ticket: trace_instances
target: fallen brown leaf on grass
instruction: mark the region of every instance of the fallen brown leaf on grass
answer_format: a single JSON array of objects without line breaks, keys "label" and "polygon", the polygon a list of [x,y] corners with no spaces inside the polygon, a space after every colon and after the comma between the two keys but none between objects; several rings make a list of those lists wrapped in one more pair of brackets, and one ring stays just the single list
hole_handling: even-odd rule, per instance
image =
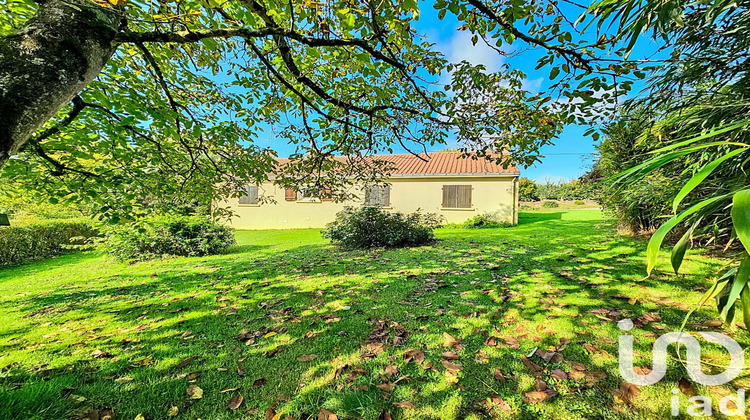
[{"label": "fallen brown leaf on grass", "polygon": [[509,411],[512,409],[511,408],[501,397],[497,396],[491,396],[487,401],[487,407],[488,409],[492,409],[497,408],[504,411]]},{"label": "fallen brown leaf on grass", "polygon": [[505,343],[507,345],[512,349],[518,349],[520,346],[518,340],[512,337],[502,337],[502,339]]},{"label": "fallen brown leaf on grass", "polygon": [[616,400],[629,404],[636,398],[640,395],[641,391],[637,385],[630,383],[626,382],[622,382],[619,389],[615,392],[615,396]]},{"label": "fallen brown leaf on grass", "polygon": [[698,394],[697,390],[693,383],[683,377],[678,380],[678,387],[681,392],[688,397],[692,397]]},{"label": "fallen brown leaf on grass", "polygon": [[396,407],[407,409],[416,409],[416,407],[412,402],[408,401],[405,401],[401,402],[397,402],[392,404]]},{"label": "fallen brown leaf on grass", "polygon": [[273,420],[277,415],[275,408],[278,404],[278,402],[272,402],[267,408],[265,412],[265,420]]},{"label": "fallen brown leaf on grass", "polygon": [[534,391],[528,392],[524,394],[524,401],[531,403],[539,403],[551,398],[559,394],[555,391],[550,389],[546,389],[542,391]]},{"label": "fallen brown leaf on grass", "polygon": [[523,355],[522,357],[522,361],[523,363],[532,373],[537,374],[543,371],[543,368],[539,365],[530,360],[527,356]]},{"label": "fallen brown leaf on grass", "polygon": [[563,358],[562,354],[555,352],[547,352],[537,349],[535,353],[538,357],[547,362],[551,363],[555,363],[559,362],[563,360]]},{"label": "fallen brown leaf on grass", "polygon": [[257,388],[262,386],[266,384],[266,382],[267,382],[265,378],[259,378],[254,381],[252,385],[253,388]]},{"label": "fallen brown leaf on grass", "polygon": [[554,369],[550,372],[550,376],[555,379],[561,380],[565,380],[568,379],[568,374],[562,370],[560,369]]},{"label": "fallen brown leaf on grass", "polygon": [[203,396],[203,390],[199,387],[196,385],[192,385],[190,386],[189,386],[186,392],[190,399],[201,399]]},{"label": "fallen brown leaf on grass", "polygon": [[232,410],[237,410],[241,405],[244,399],[241,395],[237,395],[233,397],[232,397],[229,402],[229,409]]},{"label": "fallen brown leaf on grass", "polygon": [[583,364],[579,362],[572,361],[568,361],[572,368],[581,371],[586,371],[587,369],[587,367]]},{"label": "fallen brown leaf on grass", "polygon": [[441,356],[445,359],[450,360],[457,360],[460,358],[456,353],[451,351],[443,352]]},{"label": "fallen brown leaf on grass", "polygon": [[689,323],[688,325],[697,327],[708,328],[714,328],[719,327],[723,325],[723,322],[720,320],[710,320],[699,323]]},{"label": "fallen brown leaf on grass", "polygon": [[222,390],[221,393],[225,393],[235,391],[240,389],[240,387],[233,387],[235,388],[230,388]]},{"label": "fallen brown leaf on grass", "polygon": [[415,349],[407,349],[404,353],[404,363],[408,363],[412,360],[419,364],[423,362],[425,358],[423,352],[419,350]]},{"label": "fallen brown leaf on grass", "polygon": [[301,362],[308,362],[316,359],[318,356],[314,354],[306,354],[308,355],[303,355],[298,357],[297,360]]},{"label": "fallen brown leaf on grass", "polygon": [[388,365],[390,366],[386,366],[385,370],[384,370],[387,375],[394,375],[398,374],[398,370],[397,366],[393,365]]},{"label": "fallen brown leaf on grass", "polygon": [[382,384],[376,385],[376,387],[384,391],[392,391],[394,388],[395,390],[396,384],[394,383],[385,383],[387,384]]},{"label": "fallen brown leaf on grass", "polygon": [[171,406],[167,413],[168,418],[169,417],[173,417],[177,416],[179,412],[179,408],[175,406]]},{"label": "fallen brown leaf on grass", "polygon": [[390,411],[386,410],[383,410],[378,417],[378,419],[376,420],[392,420],[392,417]]},{"label": "fallen brown leaf on grass", "polygon": [[447,370],[454,371],[459,371],[463,370],[463,366],[461,364],[455,363],[445,360],[444,359],[441,363]]},{"label": "fallen brown leaf on grass", "polygon": [[101,349],[96,349],[92,351],[91,356],[91,357],[96,358],[108,358],[112,357],[112,354],[108,352],[100,350]]},{"label": "fallen brown leaf on grass", "polygon": [[501,370],[499,368],[495,368],[493,374],[495,379],[504,382],[506,382],[507,379],[509,379],[509,377],[503,374]]},{"label": "fallen brown leaf on grass", "polygon": [[443,344],[443,347],[452,347],[460,344],[460,340],[449,334],[447,332],[443,332],[443,336],[445,340]]},{"label": "fallen brown leaf on grass", "polygon": [[338,420],[338,416],[334,413],[326,409],[321,409],[318,415],[318,420]]},{"label": "fallen brown leaf on grass", "polygon": [[175,367],[175,369],[179,369],[184,367],[196,360],[197,358],[196,356],[192,356],[185,359],[178,363]]},{"label": "fallen brown leaf on grass", "polygon": [[535,389],[538,391],[545,391],[548,387],[545,381],[542,380],[537,378],[535,381]]}]

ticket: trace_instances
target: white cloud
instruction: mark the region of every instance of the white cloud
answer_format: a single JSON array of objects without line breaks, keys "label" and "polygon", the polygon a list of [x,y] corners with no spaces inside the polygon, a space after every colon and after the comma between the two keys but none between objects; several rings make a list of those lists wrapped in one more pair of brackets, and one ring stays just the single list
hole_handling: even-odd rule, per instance
[{"label": "white cloud", "polygon": [[522,84],[523,89],[533,94],[538,93],[544,80],[545,79],[540,77],[535,79],[523,79]]},{"label": "white cloud", "polygon": [[468,31],[457,31],[447,45],[438,45],[438,47],[445,55],[450,62],[457,63],[464,60],[474,65],[484,65],[489,72],[495,72],[499,70],[504,61],[504,57],[495,50],[485,44],[481,39],[474,45],[471,40],[472,34]]}]

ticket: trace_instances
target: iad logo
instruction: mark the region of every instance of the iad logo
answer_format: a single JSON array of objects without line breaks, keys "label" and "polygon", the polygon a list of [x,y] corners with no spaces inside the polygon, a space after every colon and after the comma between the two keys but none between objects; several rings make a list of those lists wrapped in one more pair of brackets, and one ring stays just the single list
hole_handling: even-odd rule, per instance
[{"label": "iad logo", "polygon": [[[728,383],[740,374],[744,366],[744,354],[739,344],[731,338],[723,334],[714,332],[703,332],[699,333],[705,340],[722,346],[728,351],[730,358],[729,366],[724,372],[714,375],[704,374],[701,370],[701,346],[697,339],[690,335],[682,332],[671,332],[660,336],[653,345],[653,370],[649,373],[644,375],[635,373],[633,363],[633,335],[619,335],[619,372],[626,381],[640,386],[656,384],[665,376],[667,368],[667,349],[670,344],[680,343],[686,347],[686,366],[688,374],[696,383],[708,386],[722,385]],[[744,414],[744,389],[739,389],[737,397],[727,396],[720,401],[719,407],[721,412],[726,415]],[[688,399],[693,405],[687,408],[688,414],[692,416],[703,415],[711,415],[711,398],[704,396],[695,396]],[[627,318],[618,322],[618,327],[625,332],[633,329],[633,322]],[[677,396],[673,396],[672,401],[672,415],[679,416],[679,405]],[[729,402],[734,402],[738,409],[728,409]],[[677,394],[676,388],[673,393]]]}]

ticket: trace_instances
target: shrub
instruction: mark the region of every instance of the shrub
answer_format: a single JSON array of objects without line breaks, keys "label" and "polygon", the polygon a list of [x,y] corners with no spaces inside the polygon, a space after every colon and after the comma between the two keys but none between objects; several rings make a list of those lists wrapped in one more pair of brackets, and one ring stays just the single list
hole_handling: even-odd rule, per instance
[{"label": "shrub", "polygon": [[519,179],[518,189],[520,201],[535,201],[539,200],[538,188],[536,182],[528,178],[523,177]]},{"label": "shrub", "polygon": [[551,201],[547,201],[543,203],[542,207],[547,208],[555,208],[559,207],[559,204],[557,202]]},{"label": "shrub", "polygon": [[105,251],[123,261],[152,259],[168,255],[179,256],[201,256],[221,253],[236,243],[231,229],[216,223],[204,217],[196,216],[161,216],[147,218],[132,224],[119,226],[109,231],[102,246]]},{"label": "shrub", "polygon": [[89,220],[70,220],[66,221],[43,222],[22,226],[0,227],[0,265],[13,265],[32,260],[46,258],[61,254],[78,246],[82,246],[88,243],[88,239],[98,236],[98,231]]},{"label": "shrub", "polygon": [[500,222],[494,215],[488,214],[480,214],[470,219],[463,223],[463,227],[468,228],[489,228],[506,227],[510,225],[508,223]]},{"label": "shrub", "polygon": [[347,207],[336,215],[336,219],[328,225],[322,234],[333,243],[347,249],[365,249],[383,247],[389,248],[418,246],[433,243],[435,239],[433,231],[436,221],[440,220],[438,215],[422,214],[418,211],[407,215],[400,213],[390,213],[375,207],[365,207],[359,208]]},{"label": "shrub", "polygon": [[585,203],[584,201],[580,200],[575,200],[574,203],[576,205],[584,205]]}]

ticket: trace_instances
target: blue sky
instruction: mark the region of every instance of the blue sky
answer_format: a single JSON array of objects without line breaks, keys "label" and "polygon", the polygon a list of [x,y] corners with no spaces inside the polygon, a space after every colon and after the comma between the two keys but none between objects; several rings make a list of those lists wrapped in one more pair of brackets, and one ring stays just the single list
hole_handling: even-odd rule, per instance
[{"label": "blue sky", "polygon": [[[541,149],[543,157],[540,162],[529,168],[521,168],[522,175],[540,182],[560,182],[574,179],[586,172],[594,162],[596,154],[595,144],[592,138],[584,135],[587,127],[569,124],[552,144]],[[420,16],[415,25],[418,32],[428,41],[435,44],[435,48],[444,54],[449,61],[458,62],[465,60],[473,64],[484,64],[489,71],[498,71],[506,59],[495,51],[480,42],[476,45],[471,44],[471,34],[467,31],[461,31],[457,29],[461,24],[449,13],[442,21],[437,18],[437,11],[431,7],[432,3],[423,0],[420,4]],[[540,52],[530,51],[507,59],[510,65],[524,72],[527,77],[524,87],[530,92],[535,93],[549,85],[549,68],[535,69]],[[266,133],[259,135],[260,144],[266,142],[282,156],[288,156],[294,148],[279,139],[274,139],[273,128],[267,127]],[[436,151],[449,147],[455,147],[455,143],[449,141],[447,146],[440,146],[427,150]],[[572,10],[568,20],[575,20],[578,15],[578,10]],[[651,46],[645,50],[655,50]]]},{"label": "blue sky", "polygon": [[[540,162],[529,168],[521,169],[522,175],[540,182],[550,181],[554,182],[575,179],[590,168],[595,158],[595,146],[591,137],[584,136],[586,127],[574,125],[565,126],[560,136],[555,140],[554,145],[545,146],[542,150],[544,157]],[[442,20],[437,19],[437,11],[431,8],[428,2],[421,2],[420,17],[416,24],[417,30],[452,62],[467,61],[473,64],[484,64],[489,71],[498,71],[506,59],[484,44],[472,45],[471,34],[467,31],[458,31],[460,25],[450,13]],[[535,71],[537,55],[533,51],[508,59],[508,64],[523,71],[527,76],[524,88],[534,93],[548,86],[548,67]],[[578,14],[569,17],[574,21]]]}]

